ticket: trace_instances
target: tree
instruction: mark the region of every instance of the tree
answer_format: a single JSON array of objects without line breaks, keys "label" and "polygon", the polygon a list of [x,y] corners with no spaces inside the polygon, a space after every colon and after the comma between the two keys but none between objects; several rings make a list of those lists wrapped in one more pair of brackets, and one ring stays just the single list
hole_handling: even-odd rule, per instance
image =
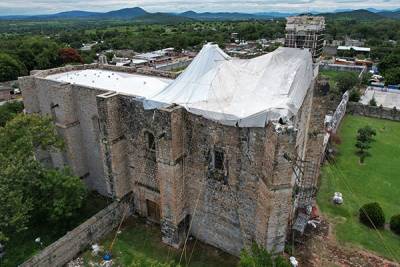
[{"label": "tree", "polygon": [[386,54],[386,55],[379,64],[378,66],[381,72],[385,73],[388,70],[392,68],[400,67],[400,55],[399,51],[392,51],[392,53],[390,53]]},{"label": "tree", "polygon": [[364,72],[361,77],[361,84],[366,86],[368,85],[371,78],[372,78],[372,74],[369,72]]},{"label": "tree", "polygon": [[22,112],[24,108],[23,102],[17,101],[11,101],[13,102],[8,102],[1,106],[0,107],[0,127],[1,127],[5,126],[6,122],[10,120],[17,115],[17,114]]},{"label": "tree", "polygon": [[353,89],[358,83],[358,78],[356,74],[352,72],[341,72],[338,76],[336,80],[337,80],[336,87],[338,88],[339,92],[344,93],[345,91]]},{"label": "tree", "polygon": [[400,67],[394,67],[396,68],[391,68],[385,71],[384,75],[385,79],[385,84],[388,85],[395,85],[400,84]]},{"label": "tree", "polygon": [[83,59],[82,58],[76,50],[72,48],[61,48],[59,51],[59,56],[62,63],[62,64],[75,63],[83,63]]},{"label": "tree", "polygon": [[372,97],[370,101],[369,100],[369,105],[372,106],[377,106],[377,103],[375,97]]},{"label": "tree", "polygon": [[374,203],[369,203],[362,206],[359,211],[359,218],[362,223],[370,227],[377,228],[381,228],[384,226],[385,222],[385,217],[383,211],[378,202],[372,202]]},{"label": "tree", "polygon": [[[57,67],[60,65],[60,59],[58,53],[61,46],[57,43],[49,38],[37,37],[29,37],[23,39],[20,43],[17,51],[17,55],[20,61],[27,67],[29,71],[35,69],[45,69]],[[18,52],[19,50],[23,50],[23,52]]]},{"label": "tree", "polygon": [[353,102],[357,102],[359,101],[361,97],[359,91],[355,89],[351,89],[349,95],[349,101]]},{"label": "tree", "polygon": [[288,261],[280,256],[273,257],[266,249],[262,247],[255,243],[253,243],[250,250],[245,249],[241,253],[240,258],[239,267],[273,267],[271,266],[278,267],[291,267]]},{"label": "tree", "polygon": [[370,145],[373,140],[373,136],[377,135],[376,134],[376,131],[369,126],[365,126],[365,127],[358,129],[357,134],[356,140],[356,144],[355,145],[357,149],[357,153],[360,158],[360,162],[363,163],[365,158],[369,155],[368,149],[371,147]]},{"label": "tree", "polygon": [[0,53],[0,82],[14,80],[16,80],[18,77],[26,74],[26,70],[24,66],[20,62],[9,55],[4,53]]},{"label": "tree", "polygon": [[35,153],[38,149],[45,150],[59,150],[63,148],[63,143],[56,133],[55,128],[50,118],[37,115],[18,114],[11,120],[6,123],[4,127],[0,127],[0,204],[0,241],[4,241],[15,232],[25,230],[32,221],[61,221],[71,217],[76,210],[81,206],[86,193],[82,181],[77,177],[73,176],[68,169],[47,169],[36,160]]}]

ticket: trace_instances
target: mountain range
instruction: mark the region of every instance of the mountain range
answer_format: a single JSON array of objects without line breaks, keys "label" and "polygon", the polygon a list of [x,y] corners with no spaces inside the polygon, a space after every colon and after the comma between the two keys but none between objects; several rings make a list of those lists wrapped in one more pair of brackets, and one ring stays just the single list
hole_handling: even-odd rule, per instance
[{"label": "mountain range", "polygon": [[[0,19],[5,20],[47,20],[78,19],[87,19],[94,20],[101,19],[105,20],[110,19],[122,19],[149,22],[157,22],[172,21],[179,22],[195,20],[205,21],[216,20],[263,20],[277,18],[282,18],[293,15],[297,15],[300,13],[267,12],[251,13],[227,12],[202,12],[188,11],[181,13],[151,13],[139,7],[135,7],[133,8],[128,8],[106,12],[93,12],[77,10],[46,15],[18,16],[0,16]],[[392,10],[378,10],[371,8],[370,9],[354,10],[336,10],[335,12],[327,13],[323,13],[313,12],[312,14],[322,15],[328,18],[344,18],[365,19],[372,20],[388,18],[393,19],[400,19],[400,9]]]}]

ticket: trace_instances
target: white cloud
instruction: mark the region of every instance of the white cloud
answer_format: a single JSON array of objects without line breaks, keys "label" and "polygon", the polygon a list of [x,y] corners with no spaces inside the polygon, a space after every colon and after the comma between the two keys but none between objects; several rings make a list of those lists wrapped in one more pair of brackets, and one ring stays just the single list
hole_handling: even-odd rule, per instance
[{"label": "white cloud", "polygon": [[195,1],[177,0],[85,0],[30,0],[28,5],[26,0],[0,0],[0,14],[35,14],[52,13],[71,10],[106,11],[122,8],[139,6],[151,12],[157,11],[176,12],[191,10],[198,11],[228,11],[251,12],[286,11],[297,12],[312,11],[316,10],[325,11],[332,11],[336,9],[344,9],[351,8],[355,9],[364,8],[391,9],[400,7],[400,0],[251,0],[247,1],[239,0],[199,0]]}]

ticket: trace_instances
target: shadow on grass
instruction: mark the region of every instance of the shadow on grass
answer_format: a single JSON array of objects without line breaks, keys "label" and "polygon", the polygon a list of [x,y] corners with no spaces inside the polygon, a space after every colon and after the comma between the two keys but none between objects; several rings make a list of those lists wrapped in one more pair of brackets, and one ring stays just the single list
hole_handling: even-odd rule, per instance
[{"label": "shadow on grass", "polygon": [[[51,223],[47,222],[43,223],[35,223],[29,226],[27,230],[16,234],[10,237],[10,241],[6,244],[5,255],[0,261],[0,267],[13,267],[17,266],[47,246],[59,239],[69,231],[73,229],[91,217],[110,203],[109,199],[102,196],[97,193],[92,192],[88,194],[87,199],[82,207],[78,211],[75,216],[61,223]],[[36,243],[35,240],[39,236],[43,245]]]},{"label": "shadow on grass", "polygon": [[[200,241],[192,240],[188,241],[187,248],[183,253],[181,249],[175,249],[161,242],[161,237],[160,226],[146,223],[146,219],[130,217],[124,224],[120,234],[118,234],[112,251],[113,261],[117,266],[164,266],[163,264],[171,263],[171,266],[176,266],[179,262],[181,266],[202,267],[230,267],[237,266],[238,262],[238,258],[230,255],[214,247],[205,244]],[[91,264],[98,264],[102,262],[101,258],[108,249],[115,235],[115,230],[99,244],[103,248],[103,252],[96,256],[93,256],[90,251],[86,251],[83,255],[85,266],[91,266]]]}]

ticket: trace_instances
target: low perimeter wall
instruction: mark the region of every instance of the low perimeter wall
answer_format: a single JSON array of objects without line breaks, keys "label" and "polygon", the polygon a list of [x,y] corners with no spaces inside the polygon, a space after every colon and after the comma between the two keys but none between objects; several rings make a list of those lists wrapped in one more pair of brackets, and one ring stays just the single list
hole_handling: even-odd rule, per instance
[{"label": "low perimeter wall", "polygon": [[29,259],[19,266],[22,267],[55,267],[64,265],[75,258],[77,254],[85,250],[90,245],[99,240],[118,226],[126,211],[126,216],[131,215],[133,210],[130,193],[118,202],[114,202],[73,230],[69,232],[64,236],[44,249],[38,254]]},{"label": "low perimeter wall", "polygon": [[323,70],[345,71],[346,71],[358,73],[360,78],[361,76],[361,75],[367,71],[367,68],[364,66],[354,66],[350,65],[332,64],[321,63],[323,64],[320,64],[320,69]]},{"label": "low perimeter wall", "polygon": [[344,117],[346,113],[347,108],[349,101],[349,93],[347,90],[343,95],[341,101],[337,107],[333,115],[331,120],[328,125],[325,125],[327,131],[326,132],[324,136],[322,158],[326,157],[325,156],[326,149],[331,135],[331,133],[336,133],[337,129],[339,128],[340,124]]},{"label": "low perimeter wall", "polygon": [[347,106],[347,112],[345,113],[364,116],[369,117],[384,119],[392,120],[396,121],[400,121],[400,110],[393,108],[387,108],[374,106],[364,105],[360,103],[353,102],[349,102]]}]

